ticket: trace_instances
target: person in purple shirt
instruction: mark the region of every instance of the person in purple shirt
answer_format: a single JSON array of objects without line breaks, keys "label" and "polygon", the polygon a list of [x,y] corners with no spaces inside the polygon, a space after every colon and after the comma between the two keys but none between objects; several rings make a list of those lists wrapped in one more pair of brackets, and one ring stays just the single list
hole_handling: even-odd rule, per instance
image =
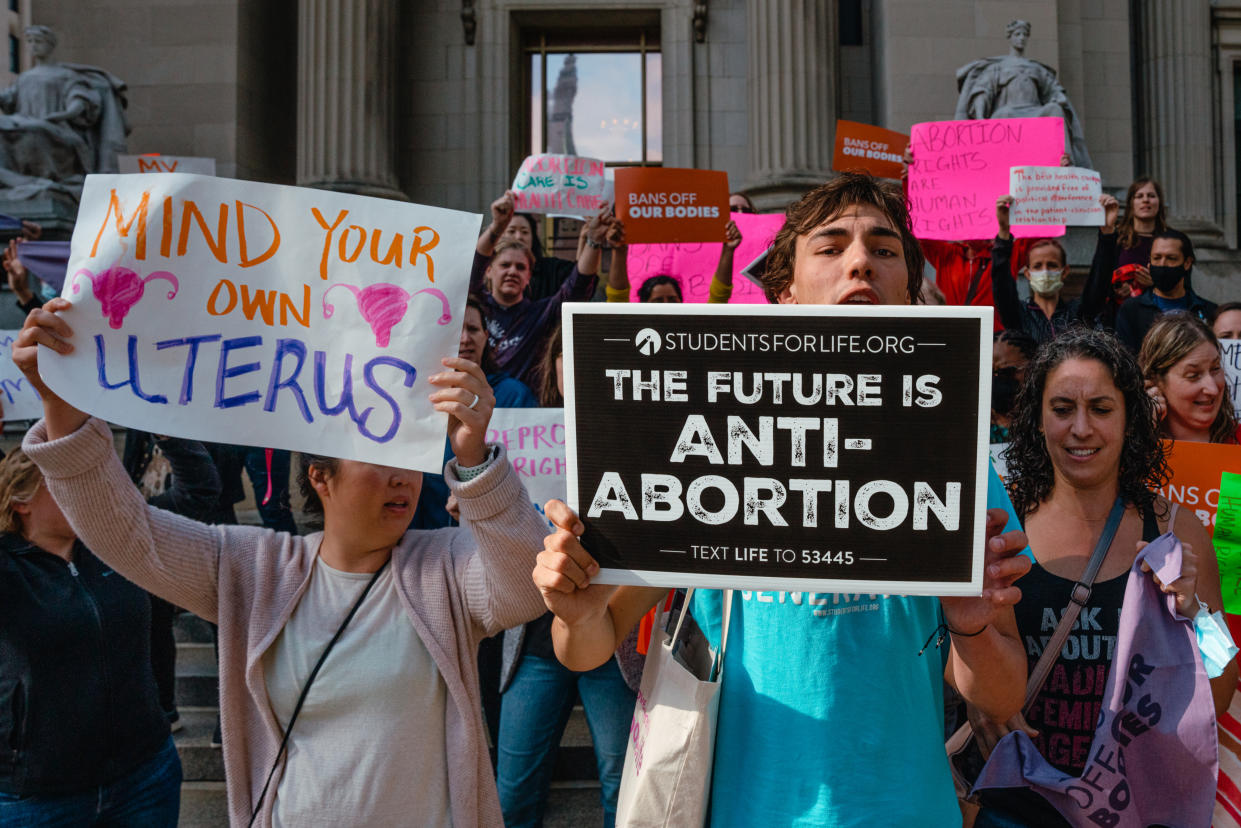
[{"label": "person in purple shirt", "polygon": [[623,224],[611,214],[610,204],[587,221],[586,239],[573,270],[554,294],[542,299],[529,299],[526,291],[533,271],[534,257],[530,248],[519,241],[501,238],[514,215],[514,193],[508,191],[491,205],[492,222],[478,239],[470,283],[471,292],[482,294],[491,350],[497,368],[531,386],[536,382],[535,371],[547,337],[560,321],[560,306],[567,301],[587,301],[594,295],[602,251],[623,239]]}]

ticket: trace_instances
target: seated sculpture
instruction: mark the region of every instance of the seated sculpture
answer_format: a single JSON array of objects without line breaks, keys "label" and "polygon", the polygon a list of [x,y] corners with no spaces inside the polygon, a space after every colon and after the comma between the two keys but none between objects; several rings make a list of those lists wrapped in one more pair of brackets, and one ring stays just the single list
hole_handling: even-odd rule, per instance
[{"label": "seated sculpture", "polygon": [[57,42],[55,33],[46,26],[31,26],[25,30],[25,38],[36,65],[19,75],[15,85],[0,91],[0,189],[0,194],[11,199],[27,198],[47,189],[79,196],[85,175],[97,172],[117,172],[117,154],[125,151],[125,137],[129,130],[125,115],[124,82],[96,67],[52,61],[51,57]]},{"label": "seated sculpture", "polygon": [[1031,32],[1031,24],[1024,20],[1013,20],[1006,28],[1006,36],[1010,44],[1009,55],[976,60],[958,69],[956,74],[959,96],[955,116],[957,120],[1056,116],[1064,119],[1066,134],[1066,149],[1076,167],[1092,168],[1092,163],[1087,150],[1080,120],[1057,78],[1056,71],[1040,62],[1023,57]]}]

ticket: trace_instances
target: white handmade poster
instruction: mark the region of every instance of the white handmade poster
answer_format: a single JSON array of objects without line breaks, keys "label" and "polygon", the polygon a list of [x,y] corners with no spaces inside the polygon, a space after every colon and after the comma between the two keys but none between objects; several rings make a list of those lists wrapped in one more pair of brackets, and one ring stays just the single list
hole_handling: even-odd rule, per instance
[{"label": "white handmade poster", "polygon": [[1009,219],[1013,225],[1061,224],[1071,226],[1103,226],[1106,212],[1100,203],[1101,189],[1101,177],[1097,171],[1074,167],[1048,166],[1015,166],[1010,168],[1010,194],[1014,200]]},{"label": "white handmade poster", "polygon": [[43,416],[42,400],[39,395],[12,361],[11,344],[20,331],[14,330],[0,331],[0,407],[2,407],[2,420],[7,421],[37,419]]},{"label": "white handmade poster", "polygon": [[586,218],[595,214],[611,196],[613,185],[603,161],[591,158],[560,154],[537,154],[526,158],[515,175],[511,188],[515,195],[516,211],[579,218]]},{"label": "white handmade poster", "polygon": [[566,436],[563,408],[498,408],[493,412],[486,441],[503,445],[511,464],[536,507],[542,513],[548,500],[566,498],[566,461],[565,456]]},{"label": "white handmade poster", "polygon": [[64,316],[74,330],[75,352],[64,357],[40,347],[40,370],[49,387],[76,407],[118,424],[181,437],[303,451],[428,471],[441,468],[446,416],[433,410],[429,377],[442,369],[441,358],[455,356],[480,215],[332,192],[180,174],[90,175],[84,187],[62,296],[75,304]]},{"label": "white handmade poster", "polygon": [[1229,339],[1224,339],[1220,341],[1221,353],[1221,362],[1224,369],[1227,388],[1232,402],[1234,412],[1241,411],[1241,340]]}]

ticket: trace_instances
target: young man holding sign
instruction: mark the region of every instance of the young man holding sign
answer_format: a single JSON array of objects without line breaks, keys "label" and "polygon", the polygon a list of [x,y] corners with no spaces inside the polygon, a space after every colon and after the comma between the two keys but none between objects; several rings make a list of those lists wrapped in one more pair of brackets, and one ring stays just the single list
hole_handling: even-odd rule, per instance
[{"label": "young man holding sign", "polygon": [[[988,513],[984,583],[981,596],[949,598],[847,595],[810,595],[755,591],[734,595],[731,643],[726,653],[712,783],[711,825],[961,825],[944,748],[942,686],[945,675],[972,704],[1003,721],[1020,709],[1027,669],[1011,608],[1021,597],[1013,582],[1029,569],[1029,560],[1017,553],[1026,545],[997,477],[991,478]],[[867,176],[845,174],[807,195],[792,208],[774,243],[763,281],[770,300],[782,304],[905,305],[917,300],[923,257],[910,229],[903,196]],[[642,615],[666,593],[664,589],[591,585],[600,567],[577,540],[585,528],[567,505],[553,500],[546,513],[560,529],[546,540],[533,576],[556,620],[552,629],[558,656],[570,669],[588,669],[605,661]],[[722,592],[698,592],[693,615],[714,643],[719,640]],[[951,633],[951,645],[944,659],[925,642]],[[892,782],[897,768],[902,771],[899,789]]]}]

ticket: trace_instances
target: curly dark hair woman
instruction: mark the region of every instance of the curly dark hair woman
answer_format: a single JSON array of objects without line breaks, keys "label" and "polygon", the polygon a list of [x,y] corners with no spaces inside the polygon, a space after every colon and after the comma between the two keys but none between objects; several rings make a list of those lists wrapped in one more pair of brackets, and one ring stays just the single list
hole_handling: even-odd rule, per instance
[{"label": "curly dark hair woman", "polygon": [[[1177,613],[1188,619],[1199,613],[1199,598],[1214,612],[1222,606],[1218,566],[1209,535],[1192,510],[1171,508],[1155,491],[1167,480],[1167,468],[1151,401],[1134,357],[1112,334],[1076,327],[1045,344],[1030,364],[1018,399],[1008,463],[1014,506],[1022,517],[1034,564],[1016,583],[1022,597],[1013,609],[1019,638],[1027,644],[1027,667],[1033,673],[1056,622],[1072,599],[1084,605],[1079,625],[1055,653],[1049,680],[1042,684],[1019,715],[1002,724],[971,714],[981,744],[993,744],[1012,730],[1022,730],[1047,764],[1071,778],[1083,777],[1090,751],[1077,745],[1090,746],[1099,717],[1092,714],[1104,704],[1105,674],[1126,665],[1112,663],[1121,651],[1120,613],[1141,545],[1172,531],[1180,542],[1184,563],[1175,580],[1162,583],[1154,573],[1147,574],[1163,592],[1175,596]],[[1237,666],[1232,662],[1209,682],[1215,711],[1204,706],[1177,719],[1178,743],[1160,747],[1164,763],[1191,756],[1182,766],[1198,780],[1192,791],[1142,791],[1146,806],[1197,814],[1187,822],[1208,822],[1215,794],[1215,751],[1194,753],[1188,746],[1213,737],[1217,716],[1226,710],[1236,687]],[[975,828],[1005,828],[1067,824],[1044,798],[1026,789],[985,790]],[[1095,548],[1103,546],[1097,572],[1084,599],[1077,592]],[[1151,624],[1178,625],[1171,614],[1152,616]],[[1113,512],[1120,516],[1110,537],[1105,529]]]},{"label": "curly dark hair woman", "polygon": [[1158,430],[1153,403],[1145,391],[1143,375],[1133,355],[1111,334],[1077,326],[1046,344],[1026,367],[1025,380],[1018,395],[1011,429],[1011,446],[1007,455],[1009,492],[1016,512],[1024,521],[1050,493],[1055,483],[1055,472],[1043,432],[1042,414],[1044,390],[1049,372],[1071,358],[1096,360],[1109,368],[1113,382],[1123,395],[1125,407],[1125,436],[1120,460],[1119,485],[1121,496],[1146,514],[1155,503],[1155,493],[1169,478],[1164,448]]}]

